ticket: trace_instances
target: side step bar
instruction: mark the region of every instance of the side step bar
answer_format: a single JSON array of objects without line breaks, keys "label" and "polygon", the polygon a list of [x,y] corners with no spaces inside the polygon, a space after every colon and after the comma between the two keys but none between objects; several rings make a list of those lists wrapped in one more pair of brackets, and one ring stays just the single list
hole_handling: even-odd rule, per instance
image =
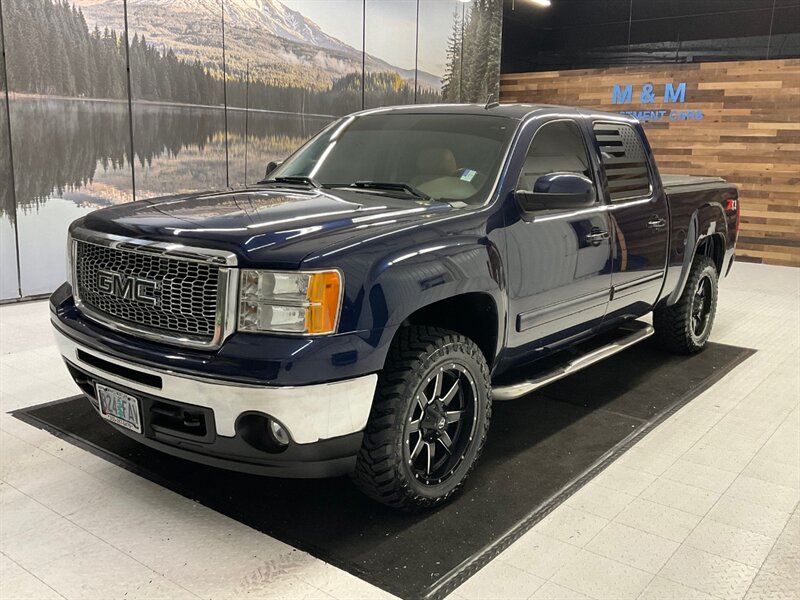
[{"label": "side step bar", "polygon": [[492,398],[499,401],[516,399],[532,392],[542,387],[579,371],[604,359],[620,352],[648,338],[654,334],[654,327],[640,321],[632,321],[621,328],[621,331],[628,331],[625,335],[605,345],[578,356],[555,368],[539,374],[534,378],[511,384],[492,387]]}]

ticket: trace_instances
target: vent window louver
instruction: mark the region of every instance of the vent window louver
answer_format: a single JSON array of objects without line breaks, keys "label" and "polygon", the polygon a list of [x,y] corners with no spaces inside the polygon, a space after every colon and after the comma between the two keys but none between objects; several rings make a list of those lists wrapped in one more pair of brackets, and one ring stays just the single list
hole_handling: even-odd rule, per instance
[{"label": "vent window louver", "polygon": [[597,123],[594,126],[594,133],[600,149],[603,164],[607,175],[610,198],[612,202],[648,196],[651,192],[651,184],[645,152],[637,132],[630,126],[621,124]]}]

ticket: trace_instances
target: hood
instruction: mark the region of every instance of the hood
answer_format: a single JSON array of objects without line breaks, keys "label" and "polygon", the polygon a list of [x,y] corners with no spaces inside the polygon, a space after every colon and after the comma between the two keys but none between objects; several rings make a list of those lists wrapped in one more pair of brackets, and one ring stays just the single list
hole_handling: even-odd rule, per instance
[{"label": "hood", "polygon": [[97,211],[85,217],[81,224],[91,230],[125,236],[235,251],[242,263],[296,268],[308,254],[362,235],[407,227],[409,223],[456,210],[448,204],[390,197],[381,194],[341,190],[310,190],[279,188],[250,188],[232,192],[185,195],[132,202]]}]

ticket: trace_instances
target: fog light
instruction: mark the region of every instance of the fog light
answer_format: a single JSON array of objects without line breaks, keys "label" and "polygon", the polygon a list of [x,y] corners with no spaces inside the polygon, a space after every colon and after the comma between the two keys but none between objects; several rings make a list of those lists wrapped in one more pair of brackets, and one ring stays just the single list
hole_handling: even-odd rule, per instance
[{"label": "fog light", "polygon": [[274,420],[270,419],[269,424],[269,429],[274,441],[281,446],[287,446],[289,443],[289,436],[287,431],[281,424]]}]

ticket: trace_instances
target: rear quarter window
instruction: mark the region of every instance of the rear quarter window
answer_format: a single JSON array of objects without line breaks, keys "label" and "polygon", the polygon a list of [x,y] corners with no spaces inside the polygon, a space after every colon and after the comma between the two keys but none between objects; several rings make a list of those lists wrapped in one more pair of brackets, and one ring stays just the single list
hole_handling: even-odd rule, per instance
[{"label": "rear quarter window", "polygon": [[602,161],[607,177],[610,200],[614,202],[650,196],[652,190],[652,183],[650,177],[646,155],[639,135],[634,128],[628,125],[619,123],[595,123],[593,129],[600,151]]}]

